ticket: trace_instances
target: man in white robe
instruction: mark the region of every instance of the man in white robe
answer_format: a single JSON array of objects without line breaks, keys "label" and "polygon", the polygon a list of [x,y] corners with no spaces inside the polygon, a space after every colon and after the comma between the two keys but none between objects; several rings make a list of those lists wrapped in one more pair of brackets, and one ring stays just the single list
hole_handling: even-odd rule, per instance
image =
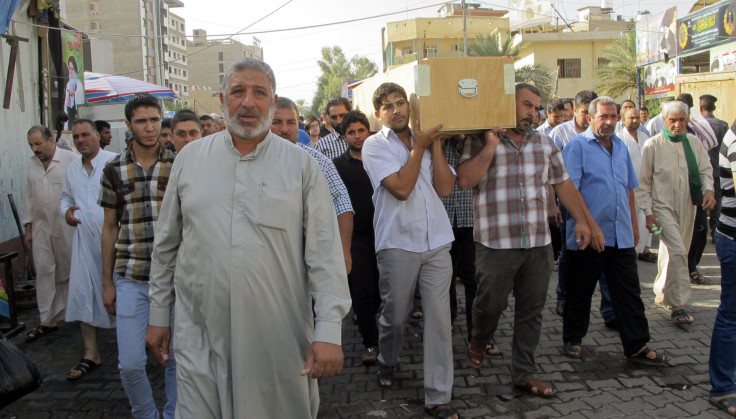
[{"label": "man in white robe", "polygon": [[40,324],[27,333],[26,342],[34,341],[57,329],[58,322],[64,319],[67,300],[73,230],[59,216],[58,207],[67,166],[78,157],[75,153],[56,147],[53,136],[47,127],[37,125],[28,130],[27,139],[34,154],[27,167],[26,174],[27,181],[24,204],[25,215],[23,219],[26,248],[32,249],[36,274],[36,294],[40,320]]},{"label": "man in white robe", "polygon": [[[663,132],[650,138],[643,148],[639,178],[640,186],[635,190],[637,204],[645,212],[647,228],[651,231],[654,226],[661,228],[657,276],[654,284],[655,302],[670,308],[672,321],[677,324],[692,323],[694,319],[686,310],[686,305],[691,295],[687,259],[692,236],[697,203],[706,210],[713,209],[714,203],[712,170],[708,155],[697,136],[686,134],[689,111],[686,104],[678,101],[665,103],[661,115],[665,125]],[[688,153],[694,156],[694,167],[690,169],[699,176],[689,177]],[[700,191],[691,190],[693,184],[699,180]]]},{"label": "man in white robe", "polygon": [[335,211],[326,181],[316,161],[309,154],[269,131],[277,99],[273,72],[266,63],[246,57],[232,64],[225,75],[220,96],[228,129],[187,145],[176,158],[156,225],[150,284],[151,310],[146,343],[160,362],[167,363],[170,335],[168,315],[176,294],[174,334],[178,393],[176,418],[317,417],[319,398],[316,378],[336,375],[342,368],[341,321],[350,306],[345,267]]},{"label": "man in white robe", "polygon": [[105,164],[116,155],[111,152],[100,149],[99,138],[93,120],[79,119],[72,124],[73,142],[83,158],[73,161],[67,168],[60,206],[60,214],[70,226],[74,227],[68,301],[65,321],[79,321],[85,352],[81,360],[68,374],[67,380],[76,380],[83,377],[100,364],[102,360],[97,343],[97,328],[115,328],[115,318],[106,312],[102,298],[102,278],[101,235],[104,216],[104,211],[97,203],[100,186],[100,179]]}]

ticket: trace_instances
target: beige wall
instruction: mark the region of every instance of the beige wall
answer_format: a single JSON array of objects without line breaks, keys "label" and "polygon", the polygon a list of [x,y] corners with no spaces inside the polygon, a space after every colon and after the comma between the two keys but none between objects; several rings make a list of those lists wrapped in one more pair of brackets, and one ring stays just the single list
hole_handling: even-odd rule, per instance
[{"label": "beige wall", "polygon": [[219,89],[217,90],[193,90],[189,92],[188,100],[189,108],[198,115],[215,113],[222,115],[222,109],[219,97]]},{"label": "beige wall", "polygon": [[[257,48],[251,45],[245,45],[235,41],[232,41],[213,46],[203,45],[194,46],[193,42],[188,43],[188,48],[189,82],[190,86],[196,85],[202,88],[210,88],[216,91],[220,90],[220,78],[225,72],[231,63],[238,59],[246,57],[254,57],[263,60],[263,53],[261,48]],[[220,53],[222,53],[222,59],[220,59]]]}]

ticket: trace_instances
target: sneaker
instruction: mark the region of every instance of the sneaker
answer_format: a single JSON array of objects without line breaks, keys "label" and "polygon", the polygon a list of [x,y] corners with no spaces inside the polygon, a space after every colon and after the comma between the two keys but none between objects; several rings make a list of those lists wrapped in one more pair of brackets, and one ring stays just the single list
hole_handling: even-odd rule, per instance
[{"label": "sneaker", "polygon": [[370,346],[362,353],[360,358],[362,363],[367,366],[376,365],[378,360],[379,351],[376,346]]}]

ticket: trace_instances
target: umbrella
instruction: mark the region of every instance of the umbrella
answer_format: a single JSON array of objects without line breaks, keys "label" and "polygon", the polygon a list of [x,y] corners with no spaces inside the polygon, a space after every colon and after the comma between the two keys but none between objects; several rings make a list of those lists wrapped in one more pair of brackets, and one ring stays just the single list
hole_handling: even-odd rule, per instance
[{"label": "umbrella", "polygon": [[149,93],[155,97],[172,100],[177,98],[176,94],[170,89],[158,85],[127,77],[89,72],[84,72],[84,88],[87,103],[110,102],[125,102],[136,93],[145,92]]}]

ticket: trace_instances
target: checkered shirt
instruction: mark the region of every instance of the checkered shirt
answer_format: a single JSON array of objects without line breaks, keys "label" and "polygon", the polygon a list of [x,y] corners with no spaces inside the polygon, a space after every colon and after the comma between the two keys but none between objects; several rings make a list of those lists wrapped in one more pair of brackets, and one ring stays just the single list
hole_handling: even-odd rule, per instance
[{"label": "checkered shirt", "polygon": [[347,212],[354,212],[348,191],[333,162],[324,155],[313,148],[297,142],[298,146],[308,152],[318,163],[327,181],[337,215]]},{"label": "checkered shirt", "polygon": [[118,155],[106,165],[101,178],[101,185],[98,203],[103,208],[116,210],[120,227],[119,235],[116,244],[116,255],[115,272],[120,276],[138,281],[148,281],[149,277],[154,237],[154,230],[174,159],[175,154],[164,147],[160,147],[158,160],[149,169],[147,174],[134,159],[131,146],[125,151]]},{"label": "checkered shirt", "polygon": [[[564,166],[562,155],[549,136],[530,130],[525,133],[519,148],[510,138],[503,135],[492,159],[487,173],[475,188],[474,203],[474,240],[490,248],[499,249],[512,249],[540,247],[551,243],[547,217],[548,184],[556,185],[569,178]],[[483,147],[482,136],[467,136],[460,163],[476,155]]]},{"label": "checkered shirt", "polygon": [[333,131],[332,133],[322,138],[315,144],[314,149],[324,154],[330,161],[340,156],[348,149],[348,145],[345,139],[336,132],[338,131]]},{"label": "checkered shirt", "polygon": [[[448,214],[449,220],[453,228],[462,228],[473,227],[473,189],[461,190],[458,186],[456,181],[450,196],[441,199]],[[446,141],[443,147],[443,152],[449,166],[456,169],[460,161],[460,154],[457,148],[457,141],[453,138]]]}]

